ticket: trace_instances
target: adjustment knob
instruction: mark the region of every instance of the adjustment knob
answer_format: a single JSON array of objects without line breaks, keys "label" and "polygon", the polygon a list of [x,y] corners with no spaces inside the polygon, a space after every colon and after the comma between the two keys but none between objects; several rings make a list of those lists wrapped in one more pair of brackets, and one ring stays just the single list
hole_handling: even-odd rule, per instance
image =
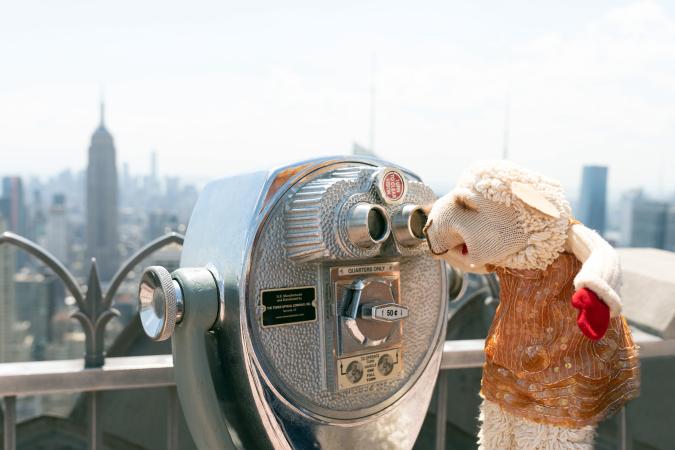
[{"label": "adjustment knob", "polygon": [[149,266],[143,273],[139,288],[139,313],[144,331],[153,340],[160,341],[168,339],[173,333],[176,323],[181,321],[183,305],[182,291],[180,286],[163,266]]}]

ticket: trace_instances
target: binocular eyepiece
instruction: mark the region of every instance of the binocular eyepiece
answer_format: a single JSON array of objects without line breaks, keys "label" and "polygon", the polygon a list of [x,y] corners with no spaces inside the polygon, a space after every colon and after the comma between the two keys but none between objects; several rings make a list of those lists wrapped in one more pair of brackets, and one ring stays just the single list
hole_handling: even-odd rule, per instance
[{"label": "binocular eyepiece", "polygon": [[362,248],[369,248],[382,243],[390,236],[392,229],[397,242],[406,247],[415,246],[425,241],[423,230],[427,217],[420,205],[405,204],[390,218],[385,208],[377,204],[359,203],[352,208],[349,216],[347,233],[351,242]]},{"label": "binocular eyepiece", "polygon": [[385,241],[389,237],[391,229],[390,222],[387,212],[382,206],[368,203],[359,203],[353,207],[350,213],[347,227],[347,231],[350,241],[356,245],[363,248],[370,248]]}]

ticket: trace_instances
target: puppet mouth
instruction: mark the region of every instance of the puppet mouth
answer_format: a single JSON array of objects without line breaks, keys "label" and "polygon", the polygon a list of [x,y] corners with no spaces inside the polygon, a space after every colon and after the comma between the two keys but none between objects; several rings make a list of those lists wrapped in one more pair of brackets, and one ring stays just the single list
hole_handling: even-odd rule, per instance
[{"label": "puppet mouth", "polygon": [[[423,229],[423,235],[425,236],[427,244],[431,253],[434,255],[439,256],[444,255],[450,251],[450,249],[446,249],[439,252],[435,251],[432,245],[428,234],[428,230],[432,224],[432,220],[429,220]],[[452,248],[453,252],[459,253],[463,256],[468,255],[469,251],[466,243],[462,242],[463,243],[459,244]]]},{"label": "puppet mouth", "polygon": [[468,248],[466,244],[467,243],[461,243],[454,247],[453,250],[458,253],[460,253],[464,256],[468,255]]}]

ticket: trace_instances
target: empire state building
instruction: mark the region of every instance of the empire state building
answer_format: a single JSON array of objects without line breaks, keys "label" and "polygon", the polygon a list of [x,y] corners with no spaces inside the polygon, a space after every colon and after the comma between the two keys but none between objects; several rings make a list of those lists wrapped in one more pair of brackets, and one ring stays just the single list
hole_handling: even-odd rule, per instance
[{"label": "empire state building", "polygon": [[98,269],[102,281],[109,281],[117,270],[119,261],[118,243],[119,239],[118,224],[118,184],[116,164],[116,153],[112,136],[106,128],[104,121],[104,106],[101,102],[101,112],[100,123],[92,136],[88,152],[88,160],[86,190],[86,206],[87,224],[86,228],[87,258],[95,257]]}]

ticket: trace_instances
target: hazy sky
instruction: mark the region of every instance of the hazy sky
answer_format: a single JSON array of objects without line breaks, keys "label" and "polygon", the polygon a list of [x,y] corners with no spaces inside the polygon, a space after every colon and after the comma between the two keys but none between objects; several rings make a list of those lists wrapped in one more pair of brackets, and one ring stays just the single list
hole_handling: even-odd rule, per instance
[{"label": "hazy sky", "polygon": [[512,160],[559,178],[574,193],[578,188],[581,164],[610,164],[610,192],[636,186],[669,193],[675,189],[675,9],[655,1],[454,2],[318,1],[254,2],[84,1],[42,2],[27,0],[5,3],[0,9],[0,173],[48,174],[85,165],[89,138],[98,122],[98,101],[103,86],[107,108],[106,121],[116,140],[119,164],[129,161],[132,173],[147,173],[150,149],[157,149],[161,173],[204,179],[305,158],[349,152],[353,140],[368,144],[371,58],[376,53],[377,110],[375,148],[381,156],[411,168],[435,185],[451,186],[461,169],[473,160],[501,156],[506,98],[510,98],[510,145]]}]

